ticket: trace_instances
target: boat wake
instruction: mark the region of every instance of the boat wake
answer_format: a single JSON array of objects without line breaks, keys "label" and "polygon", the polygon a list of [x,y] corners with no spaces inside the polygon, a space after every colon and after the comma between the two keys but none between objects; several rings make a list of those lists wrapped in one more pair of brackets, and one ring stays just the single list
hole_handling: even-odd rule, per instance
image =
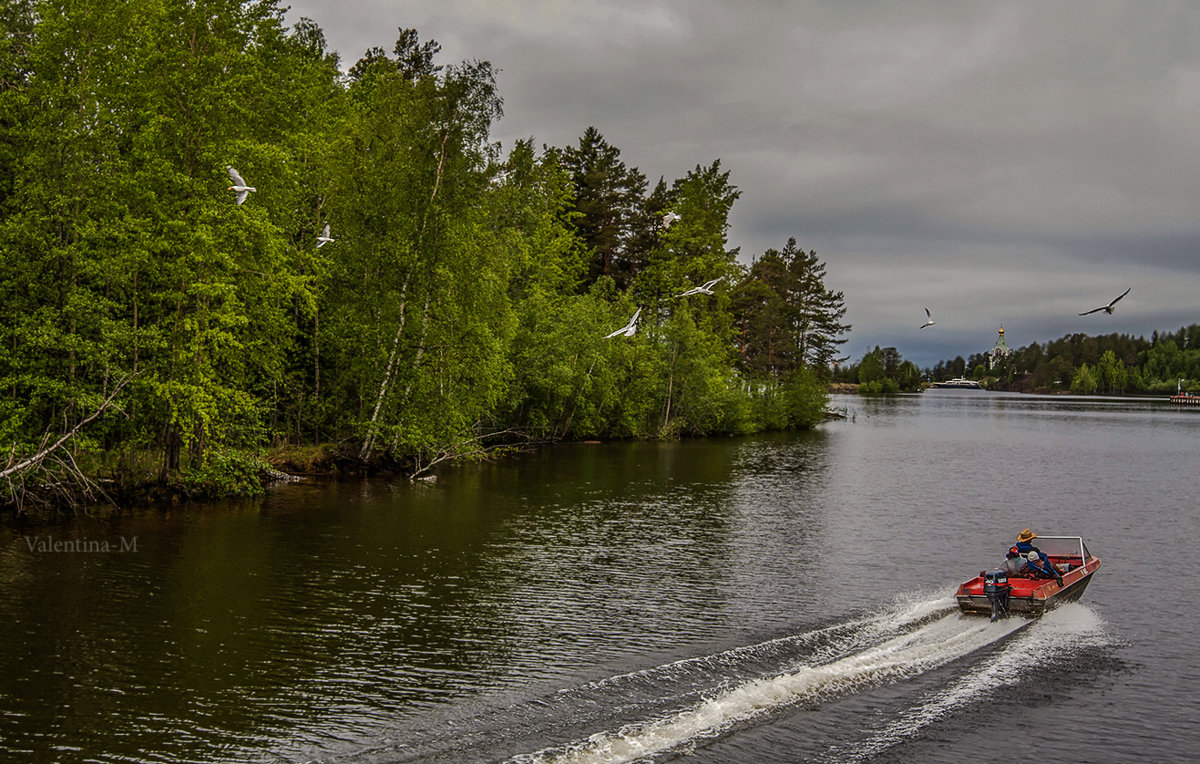
[{"label": "boat wake", "polygon": [[[723,745],[734,748],[763,730],[773,734],[789,728],[809,751],[804,760],[861,761],[880,755],[951,713],[1017,681],[1059,654],[1105,640],[1100,618],[1080,604],[1067,604],[1035,621],[1013,618],[997,621],[961,615],[951,594],[900,601],[880,612],[727,651],[680,660],[530,697],[492,698],[474,708],[457,706],[451,715],[393,732],[392,741],[335,760],[362,762],[507,761],[517,764],[589,764],[605,762],[660,761],[714,746],[711,754],[721,758]],[[890,686],[886,712],[864,716],[853,707],[880,703],[870,691]],[[975,653],[971,661],[938,671]]]},{"label": "boat wake", "polygon": [[[658,718],[629,724],[614,730],[596,733],[583,740],[514,757],[516,764],[593,764],[639,760],[719,736],[725,732],[804,704],[814,704],[867,688],[916,676],[955,660],[1006,637],[1030,624],[1016,618],[995,622],[961,616],[950,597],[923,601],[839,628],[846,636],[824,644],[822,648],[776,675],[753,679],[721,690],[695,704]],[[880,744],[899,731],[882,731]],[[799,641],[817,636],[812,634],[788,638]]]},{"label": "boat wake", "polygon": [[855,744],[831,749],[826,760],[840,762],[864,761],[878,755],[898,744],[910,739],[921,730],[963,707],[996,693],[1000,688],[1014,686],[1023,681],[1033,668],[1042,665],[1067,652],[1077,653],[1087,648],[1101,648],[1110,644],[1110,639],[1099,617],[1089,609],[1077,603],[1064,605],[1031,624],[1031,628],[1006,645],[1005,649],[990,656],[971,671],[907,710],[882,727],[869,731],[865,739]]}]

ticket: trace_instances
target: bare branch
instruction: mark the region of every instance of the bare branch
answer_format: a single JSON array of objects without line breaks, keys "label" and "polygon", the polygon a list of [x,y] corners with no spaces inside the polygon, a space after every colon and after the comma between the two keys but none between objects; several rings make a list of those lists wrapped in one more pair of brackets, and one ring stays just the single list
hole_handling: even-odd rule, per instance
[{"label": "bare branch", "polygon": [[49,456],[73,438],[81,429],[101,415],[112,403],[118,393],[136,374],[130,374],[120,381],[107,396],[96,410],[78,423],[50,446],[44,446],[49,436],[43,436],[41,449],[30,457],[1,471],[0,478],[6,479],[13,475],[17,475],[29,469],[35,468]]},{"label": "bare branch", "polygon": [[480,445],[487,440],[505,435],[521,437],[527,444],[537,442],[529,434],[519,429],[509,428],[482,435],[471,436],[452,444],[436,449],[427,462],[423,462],[418,455],[414,465],[415,469],[409,476],[409,480],[415,480],[438,464],[445,461],[460,458],[472,453],[481,458],[486,458],[492,452],[511,445],[507,443],[498,444],[491,446]]}]

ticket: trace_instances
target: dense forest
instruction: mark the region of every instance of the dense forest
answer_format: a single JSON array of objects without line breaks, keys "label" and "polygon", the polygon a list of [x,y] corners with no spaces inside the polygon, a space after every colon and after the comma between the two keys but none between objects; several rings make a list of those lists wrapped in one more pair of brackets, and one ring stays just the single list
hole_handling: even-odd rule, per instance
[{"label": "dense forest", "polygon": [[275,0],[144,0],[137,2],[1,0],[0,13],[0,244],[0,503],[72,503],[160,485],[182,496],[255,492],[272,463],[304,464],[321,455],[353,468],[385,467],[416,475],[443,461],[555,439],[658,438],[810,427],[824,416],[829,368],[848,330],[842,294],[824,285],[824,263],[791,240],[743,265],[727,243],[730,210],[740,194],[718,159],[700,163],[682,178],[651,184],[593,127],[574,146],[538,148],[532,138],[504,148],[490,137],[503,106],[492,65],[482,61],[441,64],[438,44],[402,28],[391,52],[373,48],[345,71],[310,19],[287,29]]},{"label": "dense forest", "polygon": [[834,380],[860,384],[860,391],[869,393],[913,391],[920,389],[922,381],[940,381],[955,377],[965,377],[981,381],[988,388],[1013,392],[1101,394],[1166,394],[1178,391],[1200,393],[1200,325],[1193,324],[1173,332],[1154,332],[1150,339],[1119,334],[1096,336],[1074,334],[1046,343],[1034,343],[1016,350],[989,366],[989,357],[986,351],[941,362],[921,372],[912,362],[904,361],[896,347],[875,348],[858,361],[835,369]]}]

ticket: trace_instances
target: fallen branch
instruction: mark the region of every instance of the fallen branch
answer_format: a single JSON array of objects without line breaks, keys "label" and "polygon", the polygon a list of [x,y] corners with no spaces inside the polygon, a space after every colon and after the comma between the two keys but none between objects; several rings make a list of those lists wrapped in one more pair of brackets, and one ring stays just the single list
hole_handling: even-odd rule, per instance
[{"label": "fallen branch", "polygon": [[530,435],[518,429],[511,428],[482,435],[473,436],[442,448],[435,449],[428,461],[424,461],[417,455],[414,464],[414,470],[409,476],[409,480],[418,480],[423,475],[431,471],[434,466],[445,461],[470,456],[481,458],[487,458],[489,454],[499,449],[510,447],[512,443],[504,443],[488,446],[480,445],[486,440],[506,435],[519,437],[525,446],[538,442]]},{"label": "fallen branch", "polygon": [[[50,437],[48,433],[43,435],[39,448],[33,455],[14,464],[16,445],[11,448],[7,466],[0,473],[0,478],[8,483],[9,493],[20,507],[22,495],[27,492],[24,486],[26,474],[42,468],[47,459],[51,459],[79,485],[83,486],[83,493],[89,496],[93,488],[103,494],[94,482],[84,475],[69,452],[65,452],[66,459],[57,452],[84,428],[107,410],[123,387],[136,376],[136,372],[128,375],[116,384],[100,404],[91,414],[84,418],[52,444],[46,445]],[[62,493],[62,484],[53,482],[49,487]],[[13,484],[14,478],[20,483],[19,487]]]},{"label": "fallen branch", "polygon": [[302,476],[290,474],[273,468],[268,467],[263,470],[265,476],[274,481],[281,482],[298,482],[304,480]]}]

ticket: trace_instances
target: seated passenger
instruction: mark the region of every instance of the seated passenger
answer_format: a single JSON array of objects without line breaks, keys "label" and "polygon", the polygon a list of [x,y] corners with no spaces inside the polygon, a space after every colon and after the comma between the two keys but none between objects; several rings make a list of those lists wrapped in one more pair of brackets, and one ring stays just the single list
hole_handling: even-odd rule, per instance
[{"label": "seated passenger", "polygon": [[1023,572],[1031,577],[1036,578],[1054,579],[1058,582],[1059,586],[1063,585],[1062,576],[1052,566],[1045,557],[1046,556],[1035,549],[1026,554]]},{"label": "seated passenger", "polygon": [[1010,556],[1005,559],[1004,567],[1008,574],[1013,577],[1022,575],[1024,567],[1025,559],[1021,557],[1014,557]]}]

